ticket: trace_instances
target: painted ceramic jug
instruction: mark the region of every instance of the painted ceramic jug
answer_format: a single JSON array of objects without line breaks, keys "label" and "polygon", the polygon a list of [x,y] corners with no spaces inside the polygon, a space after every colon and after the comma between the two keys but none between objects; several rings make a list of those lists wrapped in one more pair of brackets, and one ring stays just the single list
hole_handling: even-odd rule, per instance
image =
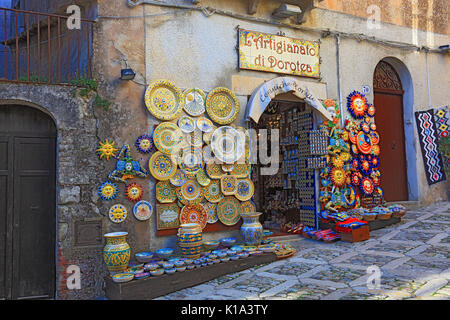
[{"label": "painted ceramic jug", "polygon": [[203,245],[202,242],[202,229],[200,225],[196,223],[190,223],[186,224],[181,224],[177,234],[178,240],[178,244],[181,249],[183,256],[190,259],[198,259],[200,256],[200,252]]},{"label": "painted ceramic jug", "polygon": [[243,240],[246,245],[260,245],[262,241],[263,233],[263,228],[259,220],[259,216],[263,213],[257,212],[249,212],[245,213],[240,213],[243,220],[243,224],[242,224],[240,229]]},{"label": "painted ceramic jug", "polygon": [[112,273],[121,272],[125,270],[128,266],[130,259],[130,255],[131,251],[130,247],[126,241],[126,238],[129,232],[112,232],[104,235],[106,240],[106,244],[103,250],[103,258],[109,272]]}]

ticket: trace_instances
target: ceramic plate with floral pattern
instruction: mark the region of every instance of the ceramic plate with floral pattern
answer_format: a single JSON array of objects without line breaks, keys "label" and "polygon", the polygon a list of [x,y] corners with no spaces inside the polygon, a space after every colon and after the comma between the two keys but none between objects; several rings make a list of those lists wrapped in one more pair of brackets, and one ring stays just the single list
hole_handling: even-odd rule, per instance
[{"label": "ceramic plate with floral pattern", "polygon": [[194,205],[185,205],[182,209],[180,213],[180,224],[196,223],[200,225],[202,229],[206,226],[207,222],[207,212],[205,208],[204,208],[202,204],[198,204]]},{"label": "ceramic plate with floral pattern", "polygon": [[208,95],[206,99],[206,110],[210,118],[215,122],[221,125],[229,124],[235,121],[239,113],[239,103],[235,95],[232,91],[227,88],[223,87],[219,87],[212,90]]},{"label": "ceramic plate with floral pattern", "polygon": [[124,206],[120,204],[116,204],[111,207],[109,211],[109,218],[112,222],[116,223],[120,223],[124,221],[127,217],[127,210]]},{"label": "ceramic plate with floral pattern", "polygon": [[136,219],[143,221],[147,220],[151,217],[153,212],[153,208],[151,204],[147,201],[143,200],[141,200],[134,205],[133,209],[133,213]]},{"label": "ceramic plate with floral pattern", "polygon": [[175,193],[176,188],[170,183],[167,181],[161,181],[157,183],[155,188],[156,198],[160,203],[170,203],[174,202],[177,198],[176,191]]},{"label": "ceramic plate with floral pattern", "polygon": [[168,180],[174,176],[177,170],[177,166],[175,162],[171,158],[169,155],[164,154],[158,151],[153,154],[149,160],[149,168],[150,172],[155,179],[160,180]]},{"label": "ceramic plate with floral pattern", "polygon": [[211,180],[210,184],[208,186],[204,187],[204,196],[209,202],[216,203],[223,199],[224,196],[222,192],[221,193],[220,182],[217,180]]},{"label": "ceramic plate with floral pattern", "polygon": [[238,200],[242,201],[246,201],[250,200],[254,193],[254,186],[253,182],[249,179],[241,179],[243,180],[238,180],[235,195]]},{"label": "ceramic plate with floral pattern", "polygon": [[238,222],[240,218],[240,214],[241,206],[239,201],[235,197],[231,196],[227,196],[220,201],[217,206],[217,215],[220,221],[224,224],[228,226],[234,225]]},{"label": "ceramic plate with floral pattern", "polygon": [[158,125],[154,131],[153,136],[153,140],[156,148],[161,152],[166,154],[170,154],[176,150],[180,146],[183,141],[183,136],[182,132],[179,127],[175,124],[170,122],[163,122]]},{"label": "ceramic plate with floral pattern", "polygon": [[183,93],[183,100],[184,104],[183,107],[186,112],[190,115],[194,117],[199,116],[205,112],[205,104],[206,96],[204,92],[200,89],[196,88],[192,88],[190,89],[186,89]]},{"label": "ceramic plate with floral pattern", "polygon": [[177,118],[180,114],[182,110],[183,106],[182,94],[181,90],[177,88],[173,82],[166,80],[159,80],[150,84],[147,88],[145,94],[145,103],[148,110],[152,115],[161,120],[171,120]]}]

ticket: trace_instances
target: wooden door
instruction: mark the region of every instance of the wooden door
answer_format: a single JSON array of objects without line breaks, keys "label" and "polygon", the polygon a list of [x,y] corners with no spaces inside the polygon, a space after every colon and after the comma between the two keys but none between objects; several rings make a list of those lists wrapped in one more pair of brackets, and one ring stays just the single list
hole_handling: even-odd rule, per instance
[{"label": "wooden door", "polygon": [[13,106],[0,106],[0,264],[0,299],[53,298],[55,293],[56,204],[55,187],[56,128],[51,118],[37,109],[15,105]]},{"label": "wooden door", "polygon": [[375,121],[380,138],[379,146],[381,150],[380,159],[381,185],[386,201],[408,201],[408,194],[405,141],[403,110],[403,92],[400,79],[392,66],[384,62],[380,62],[377,66],[374,78],[374,105],[376,109]]}]

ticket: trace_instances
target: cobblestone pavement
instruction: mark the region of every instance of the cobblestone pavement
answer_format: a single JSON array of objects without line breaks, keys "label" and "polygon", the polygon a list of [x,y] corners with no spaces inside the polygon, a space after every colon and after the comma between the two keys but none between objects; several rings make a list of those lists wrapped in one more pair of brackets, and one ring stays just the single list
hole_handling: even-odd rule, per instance
[{"label": "cobblestone pavement", "polygon": [[[353,244],[340,241],[330,244],[302,238],[286,242],[297,248],[297,254],[291,258],[256,267],[237,273],[226,275],[194,287],[181,290],[156,299],[159,300],[224,300],[303,299],[359,299],[450,299],[450,285],[448,281],[450,276],[450,202],[443,202],[407,212],[400,223],[378,230],[372,231],[370,240]],[[367,272],[367,267],[377,265],[382,273],[378,289],[370,287],[376,283],[370,280],[371,274]]]}]

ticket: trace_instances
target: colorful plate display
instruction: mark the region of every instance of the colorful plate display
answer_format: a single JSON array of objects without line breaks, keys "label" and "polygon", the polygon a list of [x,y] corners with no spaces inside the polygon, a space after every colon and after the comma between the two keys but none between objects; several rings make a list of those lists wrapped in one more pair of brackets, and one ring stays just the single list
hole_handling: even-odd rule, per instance
[{"label": "colorful plate display", "polygon": [[188,201],[193,201],[200,197],[202,194],[202,189],[201,187],[196,180],[192,180],[188,179],[185,183],[185,184],[181,186],[181,191],[184,198]]},{"label": "colorful plate display", "polygon": [[234,93],[227,88],[223,87],[219,87],[212,90],[208,95],[206,99],[206,110],[210,118],[215,122],[221,125],[231,124],[236,119],[239,112],[239,103]]},{"label": "colorful plate display", "polygon": [[183,107],[186,112],[190,115],[195,117],[199,116],[205,112],[205,104],[206,96],[204,92],[200,89],[196,88],[192,88],[190,89],[186,89],[183,93],[183,103],[184,103]]},{"label": "colorful plate display", "polygon": [[158,151],[153,154],[149,160],[149,168],[150,172],[155,179],[160,180],[168,180],[174,176],[177,170],[177,166],[175,162],[171,158],[171,157]]},{"label": "colorful plate display", "polygon": [[158,125],[154,131],[153,136],[153,140],[156,148],[161,152],[166,154],[170,154],[179,147],[183,140],[183,136],[182,132],[178,126],[173,123],[169,122],[163,122]]},{"label": "colorful plate display", "polygon": [[177,170],[175,174],[171,179],[170,177],[170,183],[175,186],[178,187],[182,186],[186,181],[186,176],[184,172],[180,170]]},{"label": "colorful plate display", "polygon": [[195,129],[195,122],[191,117],[187,116],[183,116],[179,118],[177,123],[179,128],[180,128],[183,133],[190,133],[194,131]]},{"label": "colorful plate display", "polygon": [[235,193],[235,196],[238,200],[243,201],[248,201],[253,196],[254,192],[254,186],[253,182],[249,179],[241,179],[243,180],[238,180],[237,185],[237,189]]},{"label": "colorful plate display", "polygon": [[235,197],[231,196],[227,196],[220,201],[217,206],[217,215],[220,221],[224,224],[228,226],[234,225],[238,222],[240,218],[240,214],[241,206],[239,201]]},{"label": "colorful plate display", "polygon": [[214,162],[216,161],[209,161],[206,165],[206,172],[208,176],[212,179],[218,179],[222,178],[226,174],[222,169],[221,165],[216,163]]},{"label": "colorful plate display", "polygon": [[157,183],[155,188],[156,198],[160,203],[170,203],[174,202],[177,198],[176,191],[175,187],[170,183],[167,181],[161,181]]},{"label": "colorful plate display", "polygon": [[182,94],[181,90],[177,88],[173,82],[166,80],[159,80],[150,84],[146,90],[145,95],[145,103],[148,110],[152,115],[161,120],[170,120],[174,119],[178,117],[182,110],[183,105]]},{"label": "colorful plate display", "polygon": [[253,201],[249,200],[250,201],[241,202],[241,213],[245,213],[256,212],[256,206]]},{"label": "colorful plate display", "polygon": [[199,117],[196,122],[197,126],[201,131],[205,133],[211,133],[214,127],[213,123],[211,121],[205,117]]},{"label": "colorful plate display", "polygon": [[236,177],[229,175],[225,176],[223,176],[220,181],[221,189],[222,193],[227,196],[228,195],[233,195],[236,193],[237,189],[237,185],[238,181],[237,181]]},{"label": "colorful plate display", "polygon": [[194,223],[195,223],[199,224],[202,228],[202,229],[206,226],[207,222],[207,218],[208,218],[206,209],[204,208],[202,204],[197,204],[195,205],[185,205],[181,210],[179,219],[181,224]]},{"label": "colorful plate display", "polygon": [[179,164],[182,171],[187,175],[195,175],[198,171],[202,169],[204,164],[203,161],[203,157],[202,150],[199,148],[189,146],[182,149],[182,155]]},{"label": "colorful plate display", "polygon": [[127,210],[124,206],[120,204],[116,204],[111,207],[109,211],[109,218],[112,222],[116,223],[120,223],[124,221],[127,217]]},{"label": "colorful plate display", "polygon": [[222,126],[215,130],[212,137],[211,144],[211,148],[218,160],[227,163],[234,163],[244,155],[244,148],[245,142],[242,135],[238,131],[233,128],[229,126]]},{"label": "colorful plate display", "polygon": [[209,202],[216,203],[220,201],[224,198],[224,196],[221,191],[220,184],[218,180],[212,180],[210,184],[208,186],[204,187],[204,196]]},{"label": "colorful plate display", "polygon": [[153,212],[153,208],[151,204],[147,201],[143,200],[141,200],[134,205],[133,209],[133,213],[136,219],[143,221],[147,220],[151,217]]},{"label": "colorful plate display", "polygon": [[218,220],[217,211],[216,213],[217,203],[213,203],[207,202],[202,204],[207,212],[207,223],[212,224],[216,223]]}]

